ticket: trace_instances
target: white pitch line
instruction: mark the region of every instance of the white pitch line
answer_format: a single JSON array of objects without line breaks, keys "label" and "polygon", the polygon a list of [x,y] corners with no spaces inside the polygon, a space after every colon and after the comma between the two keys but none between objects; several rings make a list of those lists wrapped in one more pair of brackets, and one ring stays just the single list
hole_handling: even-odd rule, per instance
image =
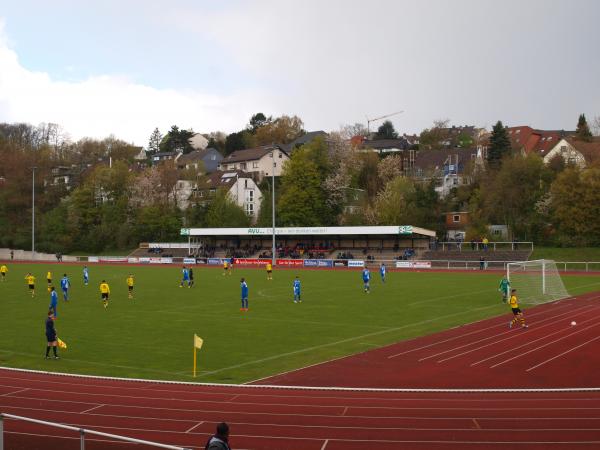
[{"label": "white pitch line", "polygon": [[100,404],[93,407],[83,411],[79,414],[85,414],[98,409],[104,406],[107,406],[104,404]]},{"label": "white pitch line", "polygon": [[201,421],[191,427],[187,430],[186,429],[185,433],[189,433],[196,428],[201,425],[204,424],[204,421]]},{"label": "white pitch line", "polygon": [[597,337],[587,341],[560,354],[555,356],[555,357],[549,359],[527,369],[525,370],[528,372],[537,368],[568,353],[569,353],[600,338],[600,336],[597,336]]},{"label": "white pitch line", "polygon": [[[420,362],[461,349],[467,347],[491,340],[496,339],[501,336],[507,335],[510,336],[506,339],[499,340],[495,340],[491,345],[507,340],[514,338],[514,334],[511,330],[507,330],[500,333],[462,345],[445,350],[429,356],[424,357],[418,360]],[[549,321],[553,321],[562,316],[573,316],[573,309],[566,312],[555,316],[547,318],[536,323],[541,324]],[[584,309],[589,309],[591,306],[585,306],[575,310],[578,311]],[[473,350],[476,350],[487,346],[489,345],[484,345]],[[538,327],[539,329],[544,327]],[[500,324],[497,325],[499,328]],[[545,326],[550,326],[550,324]]]},{"label": "white pitch line", "polygon": [[[539,341],[545,341],[547,338],[557,334],[563,333],[565,330],[561,329],[549,334],[541,337],[537,339],[527,341],[526,343],[512,348],[503,352],[495,354],[491,356],[481,360],[475,362],[470,365],[474,366],[491,359],[494,359],[502,355],[509,353],[514,353],[514,351],[520,348],[527,347],[532,344]],[[588,322],[598,319],[598,316],[584,321],[579,323],[582,325]]]},{"label": "white pitch line", "polygon": [[599,323],[589,326],[570,334],[554,340],[526,352],[522,352],[515,356],[506,360],[500,362],[494,365],[490,366],[490,368],[494,368],[521,357],[553,344],[562,340],[573,336],[596,326],[600,325]]},{"label": "white pitch line", "polygon": [[325,450],[328,444],[329,440],[327,440],[329,439],[325,440],[320,450]]},{"label": "white pitch line", "polygon": [[[10,392],[0,395],[0,397],[5,397],[10,396],[14,394],[18,394],[19,393],[24,392],[30,389],[31,388],[25,388],[12,392]],[[9,387],[14,387],[12,386],[6,386]]]}]

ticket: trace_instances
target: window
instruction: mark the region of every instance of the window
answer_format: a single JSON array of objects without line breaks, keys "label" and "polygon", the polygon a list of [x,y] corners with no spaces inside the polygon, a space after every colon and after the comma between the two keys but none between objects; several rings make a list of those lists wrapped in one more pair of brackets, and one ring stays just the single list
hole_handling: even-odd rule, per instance
[{"label": "window", "polygon": [[460,215],[453,215],[453,222],[458,223],[456,222],[460,222]]},{"label": "window", "polygon": [[241,163],[240,166],[242,170],[246,170],[246,163],[244,162],[245,163]]},{"label": "window", "polygon": [[522,130],[518,129],[517,128],[516,133],[520,133],[520,131]]},{"label": "window", "polygon": [[562,153],[566,153],[567,151],[567,146],[563,145],[562,147],[561,145],[561,151]]},{"label": "window", "polygon": [[247,190],[248,186],[248,181],[246,178],[244,181],[244,186]]},{"label": "window", "polygon": [[279,157],[281,160],[282,156],[282,154],[280,151],[279,153]]},{"label": "window", "polygon": [[252,164],[252,168],[256,169],[259,168],[259,163],[257,162],[253,162]]},{"label": "window", "polygon": [[246,202],[249,203],[253,203],[254,201],[254,190],[247,190],[246,193]]},{"label": "window", "polygon": [[230,164],[228,167],[229,170],[234,170],[235,168],[235,164]]},{"label": "window", "polygon": [[217,160],[216,159],[216,155],[212,154],[210,159],[213,161]]},{"label": "window", "polygon": [[252,203],[248,203],[244,206],[246,206],[246,211],[247,215],[251,215],[250,216],[254,215],[254,204]]},{"label": "window", "polygon": [[499,235],[501,234],[501,230],[499,229],[494,229],[493,232],[494,235]]}]

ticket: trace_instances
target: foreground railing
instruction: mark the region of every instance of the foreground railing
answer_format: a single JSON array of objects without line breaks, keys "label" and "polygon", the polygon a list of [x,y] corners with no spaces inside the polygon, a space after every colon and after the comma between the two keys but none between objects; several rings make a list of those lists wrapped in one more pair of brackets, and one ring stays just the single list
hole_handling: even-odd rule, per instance
[{"label": "foreground railing", "polygon": [[93,435],[136,444],[141,444],[151,446],[158,448],[174,450],[189,450],[189,449],[182,447],[164,444],[138,439],[132,438],[81,428],[25,417],[4,413],[0,413],[0,450],[4,450],[4,419],[10,419],[28,422],[77,432],[80,436],[80,450],[85,450],[85,439],[86,435]]}]

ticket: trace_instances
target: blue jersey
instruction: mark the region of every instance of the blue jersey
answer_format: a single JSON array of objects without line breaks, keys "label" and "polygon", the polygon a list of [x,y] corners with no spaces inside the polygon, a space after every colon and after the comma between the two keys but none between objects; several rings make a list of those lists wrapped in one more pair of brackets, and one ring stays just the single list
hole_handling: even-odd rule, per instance
[{"label": "blue jersey", "polygon": [[368,269],[364,269],[362,273],[362,276],[363,280],[365,283],[370,281],[370,273]]},{"label": "blue jersey", "polygon": [[189,280],[189,273],[188,269],[183,269],[182,271],[183,275],[183,279],[185,280]]},{"label": "blue jersey", "polygon": [[83,271],[83,275],[84,279],[88,279],[89,277],[89,272],[87,268],[84,268]]},{"label": "blue jersey", "polygon": [[56,307],[58,302],[58,295],[55,290],[51,292],[51,297],[50,306],[52,307]]},{"label": "blue jersey", "polygon": [[68,290],[70,286],[70,282],[68,278],[69,277],[63,277],[60,282],[60,283],[62,290]]},{"label": "blue jersey", "polygon": [[249,292],[247,283],[245,281],[241,283],[241,298],[243,299],[248,297],[248,292]]},{"label": "blue jersey", "polygon": [[295,295],[299,295],[301,290],[301,283],[299,279],[295,279],[293,285],[293,291]]},{"label": "blue jersey", "polygon": [[380,273],[381,277],[385,277],[386,272],[386,268],[383,264],[380,268]]}]

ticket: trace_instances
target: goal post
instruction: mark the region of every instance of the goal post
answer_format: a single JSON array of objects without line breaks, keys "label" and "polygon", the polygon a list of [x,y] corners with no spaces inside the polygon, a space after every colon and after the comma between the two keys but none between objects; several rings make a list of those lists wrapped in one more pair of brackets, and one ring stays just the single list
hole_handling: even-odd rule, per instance
[{"label": "goal post", "polygon": [[511,289],[517,289],[517,294],[520,303],[533,304],[539,304],[559,300],[570,296],[565,287],[556,265],[556,263],[552,260],[541,259],[537,260],[509,263],[507,265],[507,279],[509,280]]}]

